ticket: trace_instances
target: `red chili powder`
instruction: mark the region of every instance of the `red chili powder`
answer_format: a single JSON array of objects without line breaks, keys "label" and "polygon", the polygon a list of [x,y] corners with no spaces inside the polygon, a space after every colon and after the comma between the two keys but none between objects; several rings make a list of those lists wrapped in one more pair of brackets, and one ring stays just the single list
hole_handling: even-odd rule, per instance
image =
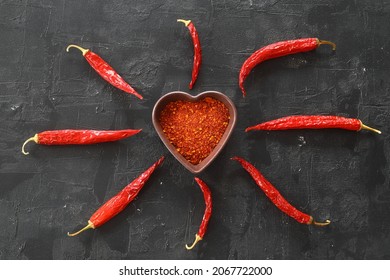
[{"label": "red chili powder", "polygon": [[197,165],[210,154],[219,142],[227,127],[230,119],[229,111],[225,104],[220,101],[210,97],[207,97],[197,102],[181,101],[181,100],[168,103],[161,113],[159,121],[164,132],[170,142],[182,156],[188,160],[191,164]]}]

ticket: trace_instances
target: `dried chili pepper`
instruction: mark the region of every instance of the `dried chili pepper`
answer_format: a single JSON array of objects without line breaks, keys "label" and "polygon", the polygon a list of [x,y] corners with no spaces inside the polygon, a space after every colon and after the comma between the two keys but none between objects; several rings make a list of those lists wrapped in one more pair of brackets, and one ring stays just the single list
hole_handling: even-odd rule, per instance
[{"label": "dried chili pepper", "polygon": [[74,233],[68,233],[68,236],[73,236],[77,235],[86,230],[98,228],[104,224],[122,211],[138,194],[157,167],[161,165],[165,157],[163,156],[137,178],[124,188],[116,195],[109,200],[104,204],[92,215],[88,221],[88,225],[78,231]]},{"label": "dried chili pepper", "polygon": [[352,118],[348,118],[336,116],[322,116],[312,115],[304,116],[299,115],[295,116],[289,116],[272,120],[267,122],[261,123],[257,125],[246,128],[246,132],[253,130],[278,130],[301,129],[317,129],[336,128],[355,131],[359,131],[363,129],[372,131],[381,134],[381,131],[370,127],[363,124],[361,120]]},{"label": "dried chili pepper", "polygon": [[134,135],[140,132],[142,129],[134,130],[132,129],[120,130],[71,130],[62,130],[46,131],[36,134],[30,138],[25,141],[22,147],[22,154],[28,155],[29,153],[25,151],[25,145],[32,141],[38,144],[47,145],[78,145],[93,144],[105,142],[111,142],[120,140]]},{"label": "dried chili pepper", "polygon": [[314,221],[313,217],[300,211],[290,204],[271,183],[251,164],[243,159],[239,157],[233,157],[232,160],[238,161],[242,166],[252,177],[256,183],[263,191],[266,195],[273,203],[277,207],[283,212],[293,218],[300,223],[307,224],[311,224],[319,226],[325,226],[331,223],[328,219],[324,222],[318,222]]},{"label": "dried chili pepper", "polygon": [[203,214],[202,222],[199,228],[198,232],[195,236],[195,240],[191,246],[186,245],[186,249],[189,250],[193,249],[196,244],[201,240],[202,240],[206,232],[208,223],[210,219],[212,212],[212,203],[211,192],[208,186],[200,179],[196,177],[195,176],[195,181],[197,182],[203,193],[205,204],[206,205],[204,215]]},{"label": "dried chili pepper", "polygon": [[101,77],[112,85],[130,94],[134,95],[140,99],[144,98],[123,79],[111,66],[98,55],[88,49],[85,49],[79,46],[75,45],[69,45],[66,50],[68,53],[70,48],[76,48],[80,50],[85,58],[91,66]]},{"label": "dried chili pepper", "polygon": [[244,82],[246,78],[249,74],[253,68],[264,61],[275,58],[297,53],[303,52],[307,52],[315,49],[319,46],[325,44],[331,45],[333,50],[336,50],[336,45],[332,42],[320,40],[317,38],[305,38],[301,39],[284,41],[279,42],[268,45],[259,49],[250,56],[243,64],[240,71],[239,76],[239,86],[242,91],[244,97],[246,96],[246,92],[244,88]]},{"label": "dried chili pepper", "polygon": [[194,25],[191,20],[188,20],[178,19],[177,22],[181,22],[185,24],[185,25],[189,30],[191,37],[193,41],[194,51],[193,68],[192,73],[192,77],[191,81],[189,85],[189,89],[192,89],[196,81],[199,71],[202,59],[201,51],[201,47],[199,37],[196,29]]}]

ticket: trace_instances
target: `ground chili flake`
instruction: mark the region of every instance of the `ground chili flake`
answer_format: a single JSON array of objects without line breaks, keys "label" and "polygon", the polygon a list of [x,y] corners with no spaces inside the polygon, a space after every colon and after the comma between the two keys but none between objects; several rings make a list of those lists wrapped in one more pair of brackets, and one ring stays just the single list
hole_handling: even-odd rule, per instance
[{"label": "ground chili flake", "polygon": [[192,164],[197,165],[210,154],[219,142],[227,127],[230,119],[229,111],[226,105],[220,101],[210,97],[207,97],[196,102],[183,101],[181,100],[168,103],[161,113],[159,121],[163,131],[171,143],[181,155],[185,157]]}]

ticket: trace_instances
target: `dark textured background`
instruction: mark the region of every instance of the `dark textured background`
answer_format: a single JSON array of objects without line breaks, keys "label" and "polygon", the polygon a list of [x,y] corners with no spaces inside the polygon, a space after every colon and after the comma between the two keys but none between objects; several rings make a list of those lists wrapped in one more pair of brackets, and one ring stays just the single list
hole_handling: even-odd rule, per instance
[{"label": "dark textured background", "polygon": [[[390,1],[300,1],[90,1],[0,0],[0,259],[390,259],[389,121],[390,93],[389,75],[390,65]],[[165,93],[175,90],[187,91],[192,67],[192,42],[184,25],[176,22],[177,18],[191,18],[198,29],[203,49],[203,62],[196,86],[190,93],[194,95],[206,90],[222,91],[235,102],[240,117],[232,138],[215,162],[199,176],[208,183],[213,193],[214,211],[205,239],[192,251],[186,251],[183,244],[192,242],[201,220],[204,208],[203,197],[193,178],[167,151],[159,139],[151,123],[151,111],[156,100]],[[243,133],[244,128],[259,122],[292,114],[332,114],[360,118],[367,124],[382,130],[382,135],[335,130]],[[37,132],[63,128],[108,129],[143,128],[143,133],[119,142],[79,147],[50,147],[31,144],[26,148],[32,153],[25,157],[20,150],[23,141]],[[102,227],[73,238],[67,237],[65,233],[83,226],[98,207],[163,155],[167,155],[164,165],[156,172],[135,201],[122,213]],[[248,97],[243,99],[237,83],[239,68],[244,60],[256,49],[273,42],[302,37],[315,37],[336,42],[338,47],[334,54],[327,45],[314,51],[269,61],[256,68],[247,79]],[[331,219],[333,223],[324,229],[299,224],[276,209],[237,163],[229,160],[232,155],[239,155],[254,163],[288,200],[304,212],[310,213],[318,220]],[[77,50],[66,53],[64,48],[72,43],[90,48],[104,58],[145,97],[141,101],[108,85],[89,66]]]}]

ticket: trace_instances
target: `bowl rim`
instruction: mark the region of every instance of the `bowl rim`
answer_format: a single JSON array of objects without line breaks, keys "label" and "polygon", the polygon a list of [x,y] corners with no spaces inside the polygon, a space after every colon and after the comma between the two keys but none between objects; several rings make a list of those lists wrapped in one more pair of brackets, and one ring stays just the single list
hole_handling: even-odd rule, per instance
[{"label": "bowl rim", "polygon": [[[198,174],[204,170],[212,163],[222,150],[227,143],[235,127],[237,119],[237,110],[234,104],[230,98],[221,92],[212,90],[202,92],[194,96],[186,92],[180,91],[173,91],[165,94],[158,99],[155,104],[152,113],[152,119],[153,125],[162,142],[174,157],[189,171],[194,174]],[[183,100],[193,102],[200,100],[205,97],[212,97],[224,103],[229,110],[230,121],[218,144],[208,156],[197,165],[193,165],[178,152],[165,135],[159,122],[159,115],[163,108],[170,102],[178,100]]]}]

